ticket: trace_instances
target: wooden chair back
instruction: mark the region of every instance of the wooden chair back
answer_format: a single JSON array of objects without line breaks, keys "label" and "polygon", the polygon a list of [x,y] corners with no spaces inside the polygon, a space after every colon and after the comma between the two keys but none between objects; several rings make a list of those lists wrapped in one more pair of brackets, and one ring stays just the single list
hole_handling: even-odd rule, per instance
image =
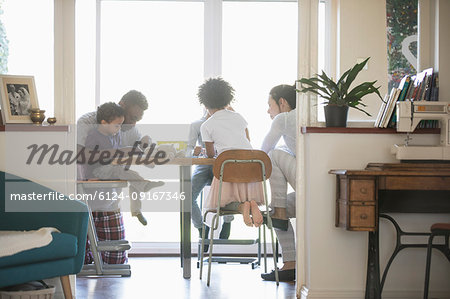
[{"label": "wooden chair back", "polygon": [[[258,182],[263,181],[263,177],[262,164],[258,162],[237,162],[228,162],[224,165],[223,180],[225,182],[239,183],[246,182]],[[216,178],[220,180],[220,173],[222,164],[228,160],[259,160],[264,164],[266,179],[270,177],[272,170],[271,160],[265,152],[260,150],[229,150],[221,153],[216,159],[213,168],[213,173]]]}]

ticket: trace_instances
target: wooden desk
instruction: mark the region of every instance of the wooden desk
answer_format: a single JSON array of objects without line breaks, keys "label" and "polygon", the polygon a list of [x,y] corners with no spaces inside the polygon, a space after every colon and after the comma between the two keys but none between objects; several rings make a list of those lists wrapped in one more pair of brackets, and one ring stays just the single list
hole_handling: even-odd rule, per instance
[{"label": "wooden desk", "polygon": [[[394,253],[389,261],[380,283],[379,246],[379,235],[378,226],[379,218],[383,217],[393,222],[398,232],[402,232],[393,218],[385,213],[450,213],[450,164],[425,164],[405,163],[391,164],[369,163],[364,170],[330,170],[329,173],[336,175],[336,212],[335,225],[351,231],[369,231],[368,261],[365,298],[381,298],[381,293],[389,266],[398,251],[407,247],[426,247],[426,244],[411,244],[412,246],[401,244],[400,249]],[[416,235],[426,235],[426,233],[410,233]]]}]

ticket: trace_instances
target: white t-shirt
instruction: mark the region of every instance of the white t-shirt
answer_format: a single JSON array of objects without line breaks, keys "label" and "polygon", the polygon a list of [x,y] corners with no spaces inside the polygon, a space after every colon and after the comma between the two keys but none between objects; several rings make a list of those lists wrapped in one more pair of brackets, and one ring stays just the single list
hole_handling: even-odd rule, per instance
[{"label": "white t-shirt", "polygon": [[207,120],[202,125],[200,128],[203,142],[213,142],[218,154],[222,153],[224,151],[232,149],[252,149],[252,147],[248,139],[247,139],[245,130],[247,127],[247,123],[243,117],[238,113],[224,109],[216,112]]},{"label": "white t-shirt", "polygon": [[297,116],[296,109],[291,110],[291,111],[278,114],[273,120],[270,130],[264,139],[261,149],[267,153],[274,149],[281,137],[283,137],[285,143],[292,155],[295,156],[296,154],[296,124]]}]

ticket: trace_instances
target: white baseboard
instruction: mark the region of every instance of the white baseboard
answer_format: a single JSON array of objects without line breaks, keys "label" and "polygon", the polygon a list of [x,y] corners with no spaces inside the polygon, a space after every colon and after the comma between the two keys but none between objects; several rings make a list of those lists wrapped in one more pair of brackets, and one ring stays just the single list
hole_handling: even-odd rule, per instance
[{"label": "white baseboard", "polygon": [[[303,287],[301,291],[301,295],[300,299],[327,299],[332,298],[341,299],[362,299],[366,296],[364,290],[317,290],[311,289],[307,290]],[[418,299],[423,298],[423,290],[417,290],[415,291],[383,291],[382,298],[385,299]],[[429,298],[450,299],[450,291],[437,291],[429,293]]]}]

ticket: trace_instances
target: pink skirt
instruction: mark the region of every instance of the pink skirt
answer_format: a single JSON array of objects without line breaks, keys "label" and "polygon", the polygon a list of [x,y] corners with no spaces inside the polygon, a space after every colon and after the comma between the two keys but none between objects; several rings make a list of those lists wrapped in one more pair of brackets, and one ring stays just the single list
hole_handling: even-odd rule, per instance
[{"label": "pink skirt", "polygon": [[[232,202],[242,202],[254,200],[259,205],[264,204],[264,195],[263,189],[262,182],[246,183],[238,183],[222,182],[222,194],[220,206],[223,207]],[[212,182],[210,191],[206,200],[206,208],[211,209],[217,208],[218,200],[219,189],[219,185],[220,181],[214,177]]]}]

